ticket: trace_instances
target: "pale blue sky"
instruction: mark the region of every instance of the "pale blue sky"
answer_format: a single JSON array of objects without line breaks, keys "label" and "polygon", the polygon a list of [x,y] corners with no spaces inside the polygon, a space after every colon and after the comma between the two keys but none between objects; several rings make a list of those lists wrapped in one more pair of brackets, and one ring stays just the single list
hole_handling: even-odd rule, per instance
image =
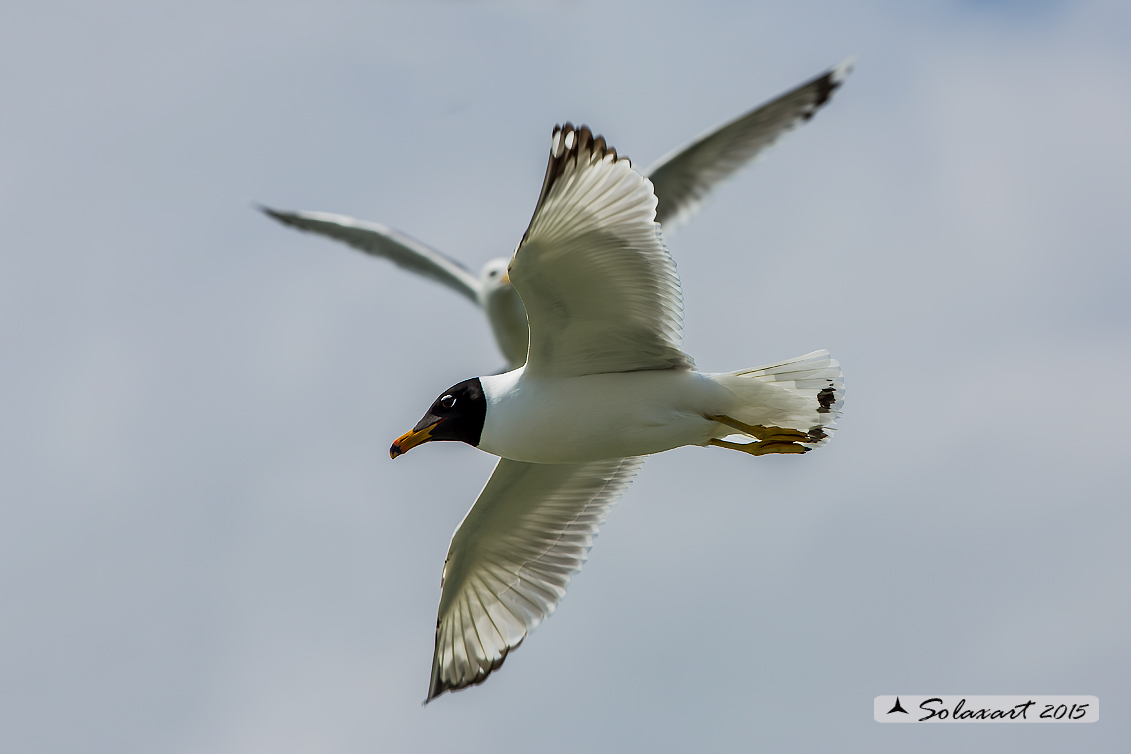
[{"label": "pale blue sky", "polygon": [[[610,751],[1117,752],[1131,739],[1131,649],[1128,471],[1129,273],[1131,10],[1125,2],[709,2],[247,2],[8,3],[0,29],[0,102],[0,386],[0,751],[141,753]],[[420,706],[427,684],[441,565],[450,535],[487,477],[494,459],[467,446],[433,445],[391,463],[386,448],[446,385],[501,366],[483,319],[462,299],[332,243],[284,229],[252,210],[251,203],[348,213],[396,227],[477,267],[513,249],[533,211],[554,123],[586,122],[639,165],[854,54],[858,67],[827,109],[727,186],[671,242],[686,298],[686,347],[704,370],[736,370],[826,347],[843,363],[848,394],[840,432],[828,447],[802,458],[758,458],[690,447],[652,458],[611,516],[561,607],[485,685]],[[1097,694],[1104,712],[1093,726],[880,726],[871,720],[872,697],[890,693]]]}]

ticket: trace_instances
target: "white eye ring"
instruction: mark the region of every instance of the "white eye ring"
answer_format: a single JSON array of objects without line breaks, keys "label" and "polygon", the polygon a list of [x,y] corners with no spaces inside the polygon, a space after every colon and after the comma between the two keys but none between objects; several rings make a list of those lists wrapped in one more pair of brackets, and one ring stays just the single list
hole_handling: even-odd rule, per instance
[{"label": "white eye ring", "polygon": [[456,398],[449,394],[442,396],[439,402],[442,407],[451,409],[456,403]]}]

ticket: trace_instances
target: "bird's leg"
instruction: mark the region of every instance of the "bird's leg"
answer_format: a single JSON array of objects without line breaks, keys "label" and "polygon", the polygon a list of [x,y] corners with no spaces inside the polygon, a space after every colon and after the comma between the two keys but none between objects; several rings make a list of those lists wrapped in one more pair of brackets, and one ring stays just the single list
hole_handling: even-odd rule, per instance
[{"label": "bird's leg", "polygon": [[737,443],[724,440],[713,439],[707,444],[729,449],[736,450],[756,456],[771,454],[797,454],[807,452],[812,449],[793,442],[774,442],[762,441],[746,443]]},{"label": "bird's leg", "polygon": [[755,456],[769,454],[794,454],[807,452],[812,449],[798,443],[813,441],[808,435],[797,430],[773,426],[749,425],[729,417],[720,415],[705,417],[737,430],[742,433],[756,438],[758,442],[738,443],[715,439],[710,440],[708,444],[747,453]]},{"label": "bird's leg", "polygon": [[705,418],[728,426],[761,441],[776,442],[809,442],[813,440],[807,434],[798,430],[773,426],[757,425],[749,425],[724,415],[709,416]]}]

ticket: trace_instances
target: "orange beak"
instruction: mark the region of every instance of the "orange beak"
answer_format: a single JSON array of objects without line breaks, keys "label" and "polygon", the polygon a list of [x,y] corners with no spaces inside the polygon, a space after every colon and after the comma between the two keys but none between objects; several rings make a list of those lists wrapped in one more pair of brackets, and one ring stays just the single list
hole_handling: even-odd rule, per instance
[{"label": "orange beak", "polygon": [[423,428],[411,430],[395,440],[390,449],[390,457],[393,459],[407,452],[411,449],[432,439],[431,436],[433,430],[437,427],[440,422],[438,421]]}]

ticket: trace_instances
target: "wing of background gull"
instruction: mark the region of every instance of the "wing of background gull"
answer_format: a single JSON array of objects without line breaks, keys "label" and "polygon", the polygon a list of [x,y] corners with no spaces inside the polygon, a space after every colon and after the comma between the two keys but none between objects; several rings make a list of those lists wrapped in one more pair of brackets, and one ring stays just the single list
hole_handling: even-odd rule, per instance
[{"label": "wing of background gull", "polygon": [[654,221],[656,202],[651,183],[631,168],[631,164],[585,126],[575,129],[569,124],[554,131],[550,160],[534,216],[511,261],[509,277],[527,309],[530,332],[530,347],[526,374],[568,376],[694,366],[691,358],[682,352],[682,294],[674,263],[660,240],[659,227]]},{"label": "wing of background gull", "polygon": [[458,262],[414,239],[380,224],[357,220],[347,216],[321,212],[288,212],[261,206],[263,212],[285,224],[303,230],[318,233],[344,242],[372,256],[387,259],[401,267],[448,286],[479,305],[481,284],[478,277]]},{"label": "wing of background gull", "polygon": [[653,182],[658,200],[656,219],[668,234],[684,223],[696,210],[715,186],[741,169],[772,145],[783,135],[809,119],[824,105],[851,70],[851,60],[842,63],[822,75],[763,105],[701,136],[691,143],[671,152],[649,168],[645,173]]},{"label": "wing of background gull", "polygon": [[[785,133],[811,118],[828,100],[851,69],[847,60],[826,73],[673,151],[653,165],[645,174],[653,181],[659,201],[656,219],[669,234],[693,215],[707,195],[717,184],[735,173],[759,155]],[[347,216],[320,212],[292,212],[260,207],[265,213],[290,226],[335,238],[374,256],[386,258],[405,268],[447,284],[478,303],[478,279],[459,263],[384,225],[357,220]],[[522,324],[508,323],[512,329]]]},{"label": "wing of background gull", "polygon": [[581,464],[533,464],[501,459],[483,491],[453,536],[444,568],[428,702],[445,691],[456,690],[484,681],[543,619],[553,613],[573,574],[580,569],[609,508],[618,500],[644,459],[628,458]]}]

